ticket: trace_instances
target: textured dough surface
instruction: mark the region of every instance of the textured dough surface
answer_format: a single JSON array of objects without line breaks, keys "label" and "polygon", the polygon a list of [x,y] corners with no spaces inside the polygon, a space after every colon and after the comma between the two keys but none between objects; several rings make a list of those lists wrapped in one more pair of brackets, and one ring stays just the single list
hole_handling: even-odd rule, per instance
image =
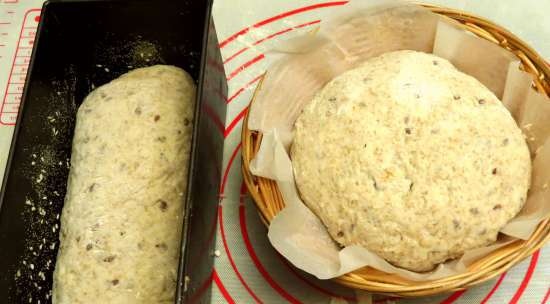
[{"label": "textured dough surface", "polygon": [[332,237],[343,246],[359,244],[398,266],[416,271],[428,271],[437,264],[459,256],[466,250],[486,245],[495,241],[499,230],[522,209],[530,182],[531,163],[528,149],[522,133],[509,113],[496,96],[475,79],[458,71],[447,61],[434,55],[411,51],[398,51],[381,55],[333,79],[314,98],[295,122],[295,135],[291,153],[297,185],[304,203],[323,221]]},{"label": "textured dough surface", "polygon": [[154,66],[134,70],[95,90],[88,95],[78,111],[72,150],[70,173],[61,221],[60,244],[54,276],[53,303],[173,303],[176,282],[183,211],[183,204],[186,188],[194,106],[195,86],[191,77],[181,69],[170,66]]}]

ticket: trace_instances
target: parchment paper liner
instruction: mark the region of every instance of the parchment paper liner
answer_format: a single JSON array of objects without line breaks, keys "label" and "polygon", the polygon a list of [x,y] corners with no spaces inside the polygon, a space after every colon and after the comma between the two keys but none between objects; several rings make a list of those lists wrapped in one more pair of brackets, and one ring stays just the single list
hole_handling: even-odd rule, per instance
[{"label": "parchment paper liner", "polygon": [[[295,266],[321,279],[330,279],[363,267],[367,266],[411,280],[420,281],[437,279],[463,272],[466,267],[487,254],[512,242],[517,238],[527,240],[539,223],[550,216],[550,195],[548,191],[550,180],[550,120],[550,101],[547,96],[537,93],[532,87],[532,77],[519,69],[519,60],[511,53],[495,44],[480,38],[462,29],[458,23],[435,14],[419,6],[397,1],[353,1],[342,8],[336,9],[332,19],[323,21],[323,28],[317,33],[292,40],[272,51],[270,55],[281,57],[268,70],[257,90],[248,121],[249,129],[263,132],[261,147],[250,165],[253,174],[275,180],[287,206],[270,222],[268,236],[273,246]],[[360,246],[351,246],[341,249],[334,242],[319,219],[302,203],[296,188],[288,148],[292,141],[293,124],[301,110],[328,81],[345,71],[354,67],[369,58],[386,52],[402,49],[409,49],[432,53],[449,60],[460,70],[477,78],[500,98],[524,132],[533,160],[532,183],[525,205],[521,212],[502,229],[498,241],[492,245],[468,251],[459,259],[441,264],[431,272],[417,273],[393,266],[377,255]]]}]

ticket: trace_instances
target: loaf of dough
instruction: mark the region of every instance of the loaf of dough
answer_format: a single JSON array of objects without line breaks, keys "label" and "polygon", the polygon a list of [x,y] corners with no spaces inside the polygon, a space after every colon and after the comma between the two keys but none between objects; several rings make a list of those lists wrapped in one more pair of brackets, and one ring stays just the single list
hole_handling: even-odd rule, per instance
[{"label": "loaf of dough", "polygon": [[193,120],[195,88],[193,80],[187,73],[176,67],[161,65],[134,70],[91,92],[78,110],[72,149],[71,166],[64,206],[61,219],[60,246],[54,273],[53,302],[58,304],[97,303],[170,303],[174,300],[183,214],[183,203],[185,197]]},{"label": "loaf of dough", "polygon": [[346,72],[329,82],[314,98],[297,120],[291,153],[296,182],[303,200],[320,218],[333,238],[342,246],[361,245],[398,266],[416,271],[428,271],[438,264],[462,255],[465,251],[490,244],[496,240],[499,230],[520,211],[525,201],[530,182],[531,165],[530,154],[523,135],[510,114],[495,95],[474,78],[460,72],[448,61],[433,55],[412,51],[396,51],[372,58],[359,67]]}]

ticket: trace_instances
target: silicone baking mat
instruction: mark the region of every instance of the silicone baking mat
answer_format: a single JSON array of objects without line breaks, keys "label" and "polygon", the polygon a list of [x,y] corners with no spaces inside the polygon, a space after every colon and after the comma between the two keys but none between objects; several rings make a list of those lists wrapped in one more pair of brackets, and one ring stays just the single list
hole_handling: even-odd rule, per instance
[{"label": "silicone baking mat", "polygon": [[[216,229],[217,250],[211,253],[215,256],[215,265],[211,279],[201,283],[203,287],[195,291],[195,299],[200,300],[205,292],[212,292],[211,303],[352,303],[358,301],[354,292],[326,281],[320,281],[294,268],[272,249],[266,237],[266,229],[260,221],[253,204],[246,192],[240,171],[240,133],[242,120],[259,77],[270,62],[270,57],[264,53],[280,41],[315,28],[334,7],[346,5],[347,1],[308,0],[279,0],[270,2],[253,0],[215,0],[213,11],[229,87],[229,92],[226,101],[229,107],[224,132],[226,140],[222,186],[217,227],[204,227],[204,229]],[[39,9],[43,0],[0,0],[0,88],[3,94],[0,115],[0,173],[3,173],[17,111],[36,27],[39,20]],[[493,280],[472,289],[439,296],[415,299],[402,299],[387,297],[375,297],[374,303],[546,303],[550,296],[550,247],[548,245],[517,266]],[[473,12],[495,20],[524,38],[548,58],[550,54],[550,21],[544,18],[544,11],[550,10],[550,2],[533,0],[522,2],[513,0],[499,1],[498,7],[491,1],[440,0],[436,3]]]}]

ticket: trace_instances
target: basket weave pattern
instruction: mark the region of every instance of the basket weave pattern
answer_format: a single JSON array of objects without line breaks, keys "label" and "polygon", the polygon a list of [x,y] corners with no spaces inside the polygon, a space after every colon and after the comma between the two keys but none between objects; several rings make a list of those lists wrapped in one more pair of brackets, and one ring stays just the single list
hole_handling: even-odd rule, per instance
[{"label": "basket weave pattern", "polygon": [[[367,267],[357,270],[334,279],[338,283],[353,288],[379,293],[409,297],[423,296],[461,290],[486,281],[506,271],[530,255],[550,239],[550,219],[541,222],[529,240],[518,240],[488,255],[469,266],[466,272],[441,279],[423,282],[417,282],[404,279],[396,275],[386,273]],[[512,52],[521,60],[521,68],[534,76],[533,85],[539,93],[550,95],[550,66],[532,48],[508,31],[490,21],[456,10],[426,5],[424,6],[436,13],[460,22],[465,29]],[[248,113],[243,123],[242,140],[242,169],[245,183],[257,207],[262,220],[267,225],[285,205],[275,181],[252,175],[249,165],[259,149],[263,134],[248,129]]]}]

